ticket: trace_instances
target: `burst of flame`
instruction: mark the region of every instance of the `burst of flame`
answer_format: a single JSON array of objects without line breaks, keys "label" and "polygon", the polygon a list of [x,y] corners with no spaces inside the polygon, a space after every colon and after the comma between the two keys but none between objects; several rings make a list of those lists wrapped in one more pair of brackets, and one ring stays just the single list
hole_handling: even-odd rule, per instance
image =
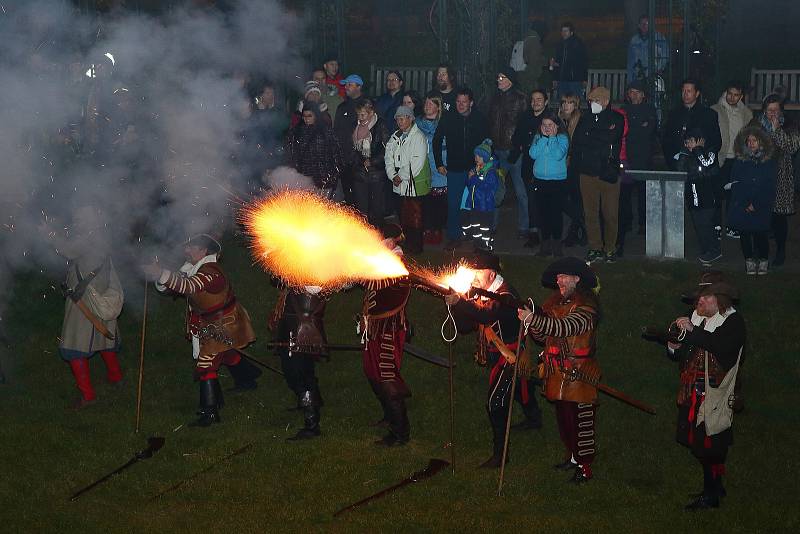
[{"label": "burst of flame", "polygon": [[254,257],[263,267],[293,286],[316,286],[332,289],[351,281],[376,280],[407,275],[407,271],[402,261],[384,245],[381,234],[348,209],[311,192],[295,190],[279,192],[245,206],[241,213],[241,219],[252,241],[251,245]]},{"label": "burst of flame", "polygon": [[455,271],[451,271],[440,276],[441,283],[445,286],[451,288],[458,293],[464,293],[470,288],[475,277],[476,271],[463,265],[458,265]]}]

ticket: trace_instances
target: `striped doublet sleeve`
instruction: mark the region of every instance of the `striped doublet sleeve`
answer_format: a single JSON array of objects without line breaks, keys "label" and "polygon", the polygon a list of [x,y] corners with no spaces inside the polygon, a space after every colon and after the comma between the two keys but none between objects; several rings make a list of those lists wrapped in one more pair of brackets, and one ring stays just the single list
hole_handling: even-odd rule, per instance
[{"label": "striped doublet sleeve", "polygon": [[552,317],[547,315],[536,314],[532,319],[530,331],[537,337],[570,337],[582,334],[592,329],[594,326],[596,318],[596,312],[593,308],[582,306],[572,310],[565,316],[561,318]]},{"label": "striped doublet sleeve", "polygon": [[183,276],[179,273],[171,272],[164,285],[173,291],[180,294],[192,294],[210,290],[222,280],[220,273],[214,271],[210,272],[199,272],[193,276],[187,277]]}]

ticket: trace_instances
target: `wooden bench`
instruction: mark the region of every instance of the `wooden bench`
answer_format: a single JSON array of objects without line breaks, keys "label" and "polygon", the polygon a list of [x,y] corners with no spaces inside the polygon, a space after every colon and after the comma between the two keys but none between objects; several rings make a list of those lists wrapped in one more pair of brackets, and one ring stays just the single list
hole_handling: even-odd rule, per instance
[{"label": "wooden bench", "polygon": [[619,104],[624,103],[627,86],[627,71],[624,69],[588,69],[587,93],[594,87],[603,86],[610,90],[611,97],[611,102]]},{"label": "wooden bench", "polygon": [[368,93],[373,97],[377,97],[381,95],[385,92],[385,80],[388,72],[394,70],[399,72],[403,78],[404,82],[403,87],[404,91],[414,90],[424,97],[433,87],[436,79],[437,67],[404,67],[378,66],[371,64]]},{"label": "wooden bench", "polygon": [[760,109],[764,98],[773,92],[776,87],[782,87],[785,91],[786,101],[785,108],[791,110],[800,110],[800,70],[767,70],[755,68],[751,70],[751,79],[750,83],[751,87],[750,96],[748,105],[754,109]]}]

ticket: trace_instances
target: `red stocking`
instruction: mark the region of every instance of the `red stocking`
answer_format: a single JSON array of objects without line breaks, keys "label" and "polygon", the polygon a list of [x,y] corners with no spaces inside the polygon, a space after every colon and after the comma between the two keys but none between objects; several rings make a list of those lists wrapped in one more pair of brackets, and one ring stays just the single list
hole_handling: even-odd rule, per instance
[{"label": "red stocking", "polygon": [[116,352],[112,351],[101,351],[100,354],[107,368],[107,378],[110,383],[117,383],[123,378],[117,357]]},{"label": "red stocking", "polygon": [[93,401],[96,397],[91,382],[88,361],[86,358],[70,359],[69,363],[77,384],[77,386],[82,396],[83,400],[88,401]]}]

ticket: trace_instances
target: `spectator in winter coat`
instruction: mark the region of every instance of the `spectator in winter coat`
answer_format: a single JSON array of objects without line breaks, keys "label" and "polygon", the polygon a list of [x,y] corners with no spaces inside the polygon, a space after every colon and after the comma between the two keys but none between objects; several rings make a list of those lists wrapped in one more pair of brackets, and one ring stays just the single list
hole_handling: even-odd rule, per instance
[{"label": "spectator in winter coat", "polygon": [[[442,103],[439,97],[432,96],[425,99],[423,114],[416,119],[415,123],[425,136],[428,144],[428,160],[431,171],[431,193],[423,198],[423,221],[425,230],[423,236],[425,244],[440,244],[443,238],[443,229],[447,221],[447,177],[437,169],[433,151],[433,138],[442,114]],[[442,159],[445,166],[447,165],[446,144],[442,146]]]},{"label": "spectator in winter coat", "polygon": [[510,68],[507,74],[505,70],[497,74],[497,91],[490,101],[488,118],[490,135],[499,167],[505,169],[512,182],[517,202],[517,229],[519,234],[528,235],[530,223],[529,224],[528,203],[526,186],[521,176],[521,169],[522,161],[518,158],[513,164],[509,161],[512,145],[512,138],[518,119],[526,110],[526,96],[516,88],[514,74]]},{"label": "spectator in winter coat", "polygon": [[563,206],[567,196],[567,157],[569,146],[569,138],[563,124],[554,112],[547,110],[542,116],[540,130],[535,136],[529,152],[534,161],[533,180],[535,195],[541,217],[541,247],[537,254],[539,256],[562,256],[561,238],[563,231],[562,216]]},{"label": "spectator in winter coat", "polygon": [[716,151],[706,147],[701,128],[693,128],[686,132],[684,140],[684,149],[677,156],[677,169],[687,172],[684,197],[697,235],[701,253],[698,258],[699,262],[705,266],[709,266],[722,257],[720,243],[714,230],[713,217],[716,200],[715,190],[719,168],[716,161]]},{"label": "spectator in winter coat", "polygon": [[[728,83],[725,91],[716,104],[710,107],[717,112],[721,139],[721,148],[718,154],[718,162],[721,168],[716,191],[718,203],[716,207],[714,223],[721,234],[722,206],[726,195],[723,188],[730,181],[729,177],[733,164],[737,160],[734,142],[739,132],[750,123],[753,117],[752,111],[743,101],[745,86],[742,82],[732,81]],[[729,237],[738,237],[734,230],[728,229],[727,233]]]},{"label": "spectator in winter coat", "polygon": [[[585,260],[590,263],[601,261],[613,263],[617,260],[616,247],[618,231],[618,208],[620,185],[620,153],[625,124],[625,119],[621,114],[609,108],[610,93],[607,88],[599,86],[592,89],[588,97],[591,113],[582,116],[573,136],[572,160],[580,175],[580,184],[589,249]],[[601,230],[600,214],[602,210],[603,225]]]},{"label": "spectator in winter coat", "polygon": [[394,114],[398,129],[390,137],[386,147],[384,160],[386,173],[392,183],[394,194],[399,197],[400,210],[400,223],[406,235],[406,250],[412,253],[423,252],[423,237],[422,206],[423,198],[430,191],[430,169],[427,162],[428,151],[426,138],[414,122],[413,110],[401,105]]},{"label": "spectator in winter coat", "polygon": [[776,158],[778,166],[778,171],[776,183],[776,192],[771,225],[776,244],[776,252],[772,263],[773,267],[783,265],[785,258],[785,249],[788,232],[788,217],[795,212],[795,192],[794,175],[792,158],[800,148],[800,134],[796,126],[787,121],[783,105],[783,98],[778,95],[772,94],[765,98],[762,105],[762,112],[757,122],[769,135],[776,149]]},{"label": "spectator in winter coat", "polygon": [[495,207],[495,195],[499,184],[497,160],[492,156],[492,141],[487,138],[474,149],[474,158],[475,166],[469,170],[465,188],[462,197],[461,209],[462,231],[466,241],[472,241],[476,247],[492,251],[493,243],[491,228],[493,223]]},{"label": "spectator in winter coat", "polygon": [[588,78],[588,60],[585,46],[583,42],[576,34],[572,22],[565,22],[561,28],[561,40],[556,49],[555,56],[550,58],[550,69],[553,73],[553,87],[558,93],[558,98],[567,93],[584,94]]},{"label": "spectator in winter coat", "polygon": [[[459,223],[460,204],[468,172],[474,161],[474,147],[480,144],[488,135],[488,122],[478,110],[473,108],[474,103],[472,90],[464,87],[457,92],[455,113],[444,113],[437,128],[432,143],[437,170],[447,178],[448,203],[447,248],[452,249],[457,245],[462,233]],[[443,158],[443,146],[447,146],[447,163],[446,167]]]},{"label": "spectator in winter coat", "polygon": [[[626,101],[621,108],[626,115],[628,126],[628,132],[625,138],[625,168],[632,170],[653,170],[653,154],[657,125],[657,116],[655,107],[646,100],[645,84],[640,81],[636,81],[629,84],[626,94]],[[624,247],[624,235],[633,229],[633,197],[635,192],[637,199],[637,215],[638,231],[641,236],[644,232],[645,218],[646,214],[644,185],[644,181],[635,181],[625,173],[622,177],[620,195],[620,213],[619,248]]]},{"label": "spectator in winter coat", "polygon": [[384,156],[385,148],[389,138],[389,133],[383,119],[376,113],[370,100],[366,99],[356,106],[358,121],[353,133],[352,146],[353,189],[356,208],[367,217],[369,223],[378,228],[383,224],[386,180]]},{"label": "spectator in winter coat", "polygon": [[386,90],[375,102],[375,111],[383,120],[387,124],[391,124],[394,120],[394,113],[399,106],[402,105],[404,80],[399,71],[392,70],[387,73],[385,82],[386,86]]},{"label": "spectator in winter coat", "polygon": [[330,127],[322,120],[318,104],[310,102],[305,102],[303,108],[303,122],[290,130],[285,143],[285,152],[288,164],[293,167],[300,173],[311,178],[316,186],[325,197],[341,200],[341,195],[336,193],[338,181],[344,164],[342,152],[337,139]]},{"label": "spectator in winter coat", "polygon": [[508,157],[508,161],[513,164],[521,160],[521,178],[527,187],[528,213],[528,232],[520,231],[517,236],[521,239],[527,239],[524,246],[533,248],[539,245],[540,240],[538,232],[539,215],[535,201],[535,193],[533,189],[533,162],[530,156],[529,151],[534,137],[540,128],[542,115],[547,108],[548,98],[545,89],[534,89],[530,96],[530,108],[519,115],[511,141],[511,151]]},{"label": "spectator in winter coat", "polygon": [[731,195],[727,215],[728,226],[740,232],[740,245],[745,261],[746,274],[751,275],[767,275],[769,268],[769,247],[768,234],[770,227],[772,208],[774,204],[777,173],[777,163],[774,158],[775,152],[771,138],[758,126],[748,126],[737,135],[734,145],[737,157],[732,166],[730,177],[731,183]]}]

